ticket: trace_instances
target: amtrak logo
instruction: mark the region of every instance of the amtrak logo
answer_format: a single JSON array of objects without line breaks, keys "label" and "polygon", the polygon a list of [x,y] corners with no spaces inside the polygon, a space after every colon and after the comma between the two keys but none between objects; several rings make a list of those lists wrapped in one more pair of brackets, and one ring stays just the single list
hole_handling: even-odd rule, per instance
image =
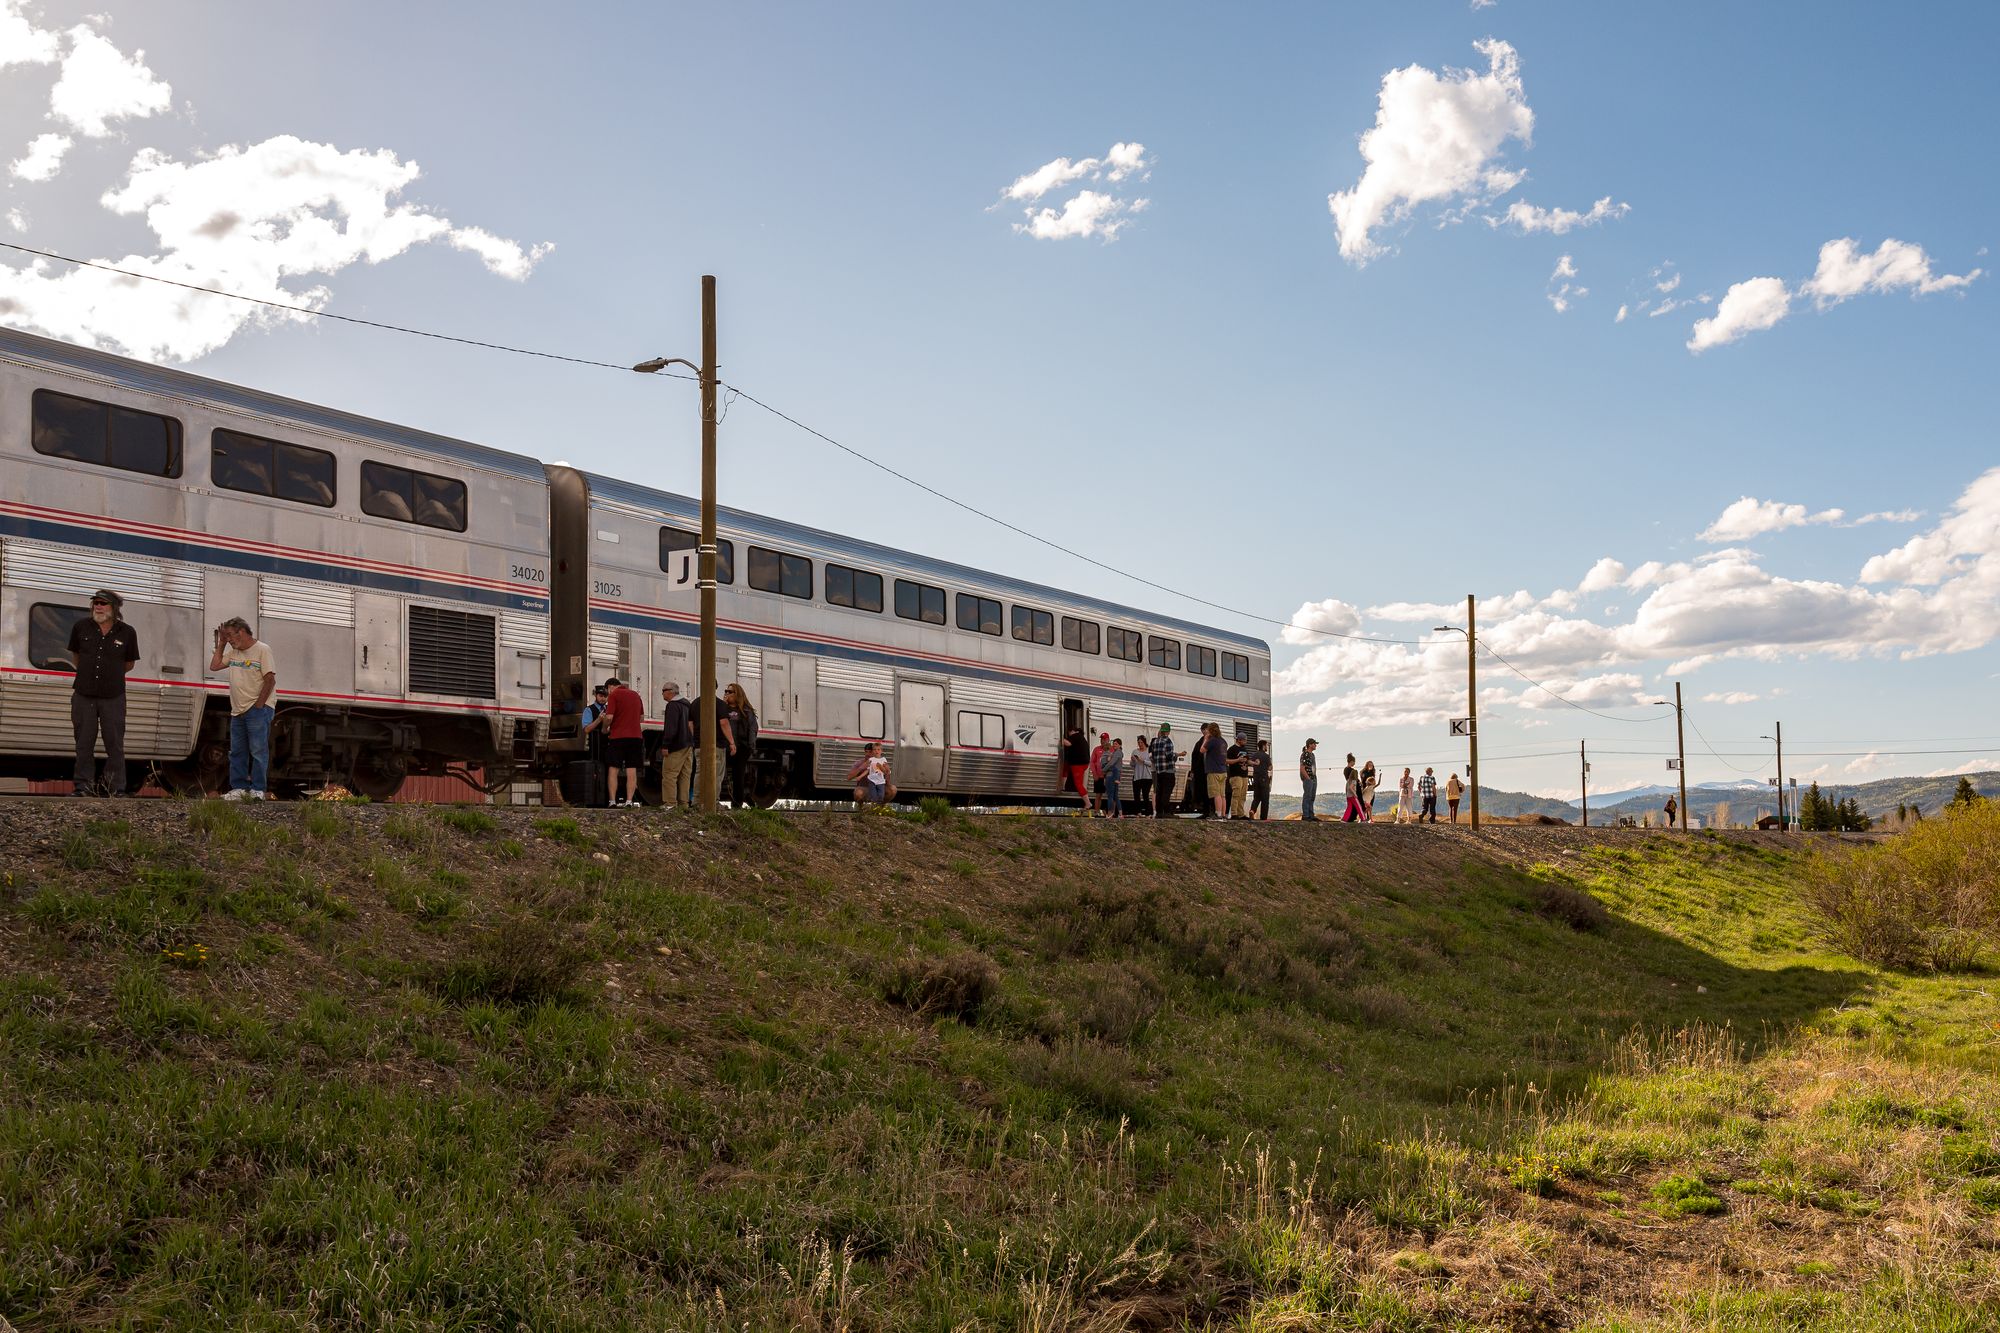
[{"label": "amtrak logo", "polygon": [[1029,747],[1032,743],[1037,729],[1032,726],[1021,726],[1014,729],[1014,735],[1023,747]]}]

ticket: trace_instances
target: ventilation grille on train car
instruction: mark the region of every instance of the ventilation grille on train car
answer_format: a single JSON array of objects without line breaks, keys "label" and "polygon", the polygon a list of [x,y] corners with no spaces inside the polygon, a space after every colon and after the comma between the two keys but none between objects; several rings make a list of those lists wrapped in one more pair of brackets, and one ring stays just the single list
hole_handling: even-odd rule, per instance
[{"label": "ventilation grille on train car", "polygon": [[414,605],[409,608],[409,675],[411,692],[491,699],[496,697],[496,621],[494,616]]}]

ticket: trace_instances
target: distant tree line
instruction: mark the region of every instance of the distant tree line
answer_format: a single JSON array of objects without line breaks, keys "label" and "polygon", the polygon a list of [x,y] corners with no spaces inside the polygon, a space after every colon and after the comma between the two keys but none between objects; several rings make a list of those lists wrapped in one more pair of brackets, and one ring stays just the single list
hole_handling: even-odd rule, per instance
[{"label": "distant tree line", "polygon": [[1807,831],[1866,831],[1872,826],[1873,820],[1861,811],[1856,800],[1851,797],[1837,801],[1821,792],[1817,782],[1813,782],[1801,800],[1798,818],[1800,827]]}]

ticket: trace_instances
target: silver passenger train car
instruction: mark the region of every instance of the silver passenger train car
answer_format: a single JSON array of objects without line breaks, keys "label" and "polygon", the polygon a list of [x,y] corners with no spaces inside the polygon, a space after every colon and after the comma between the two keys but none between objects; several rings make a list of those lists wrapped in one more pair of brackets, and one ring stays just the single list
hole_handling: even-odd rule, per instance
[{"label": "silver passenger train car", "polygon": [[[379,800],[413,774],[451,774],[496,793],[521,776],[574,776],[584,745],[578,725],[589,682],[615,674],[636,685],[656,721],[662,683],[695,691],[696,593],[689,570],[697,509],[693,499],[15,332],[0,330],[0,774],[56,778],[69,768],[67,636],[96,586],[119,590],[143,653],[128,683],[127,758],[172,786],[212,791],[226,772],[226,688],[205,672],[214,625],[242,614],[278,655],[280,708],[273,729],[273,787],[290,792],[334,780]],[[761,715],[755,799],[845,794],[845,774],[867,740],[882,741],[903,791],[1038,803],[1059,800],[1059,737],[1074,725],[1132,738],[1170,721],[1186,747],[1199,721],[1219,721],[1240,736],[1269,734],[1269,650],[1261,641],[730,509],[721,518],[718,682],[739,681]]]}]

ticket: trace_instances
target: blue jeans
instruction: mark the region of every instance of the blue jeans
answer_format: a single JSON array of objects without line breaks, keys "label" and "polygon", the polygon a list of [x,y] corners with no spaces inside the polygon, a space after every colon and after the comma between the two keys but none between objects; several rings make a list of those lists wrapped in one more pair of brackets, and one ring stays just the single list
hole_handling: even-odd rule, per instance
[{"label": "blue jeans", "polygon": [[274,710],[269,706],[251,707],[240,715],[232,715],[230,722],[230,786],[232,790],[245,790],[261,793],[268,791],[269,739]]},{"label": "blue jeans", "polygon": [[1317,788],[1317,779],[1302,779],[1302,803],[1301,812],[1302,818],[1316,818],[1315,807]]}]

